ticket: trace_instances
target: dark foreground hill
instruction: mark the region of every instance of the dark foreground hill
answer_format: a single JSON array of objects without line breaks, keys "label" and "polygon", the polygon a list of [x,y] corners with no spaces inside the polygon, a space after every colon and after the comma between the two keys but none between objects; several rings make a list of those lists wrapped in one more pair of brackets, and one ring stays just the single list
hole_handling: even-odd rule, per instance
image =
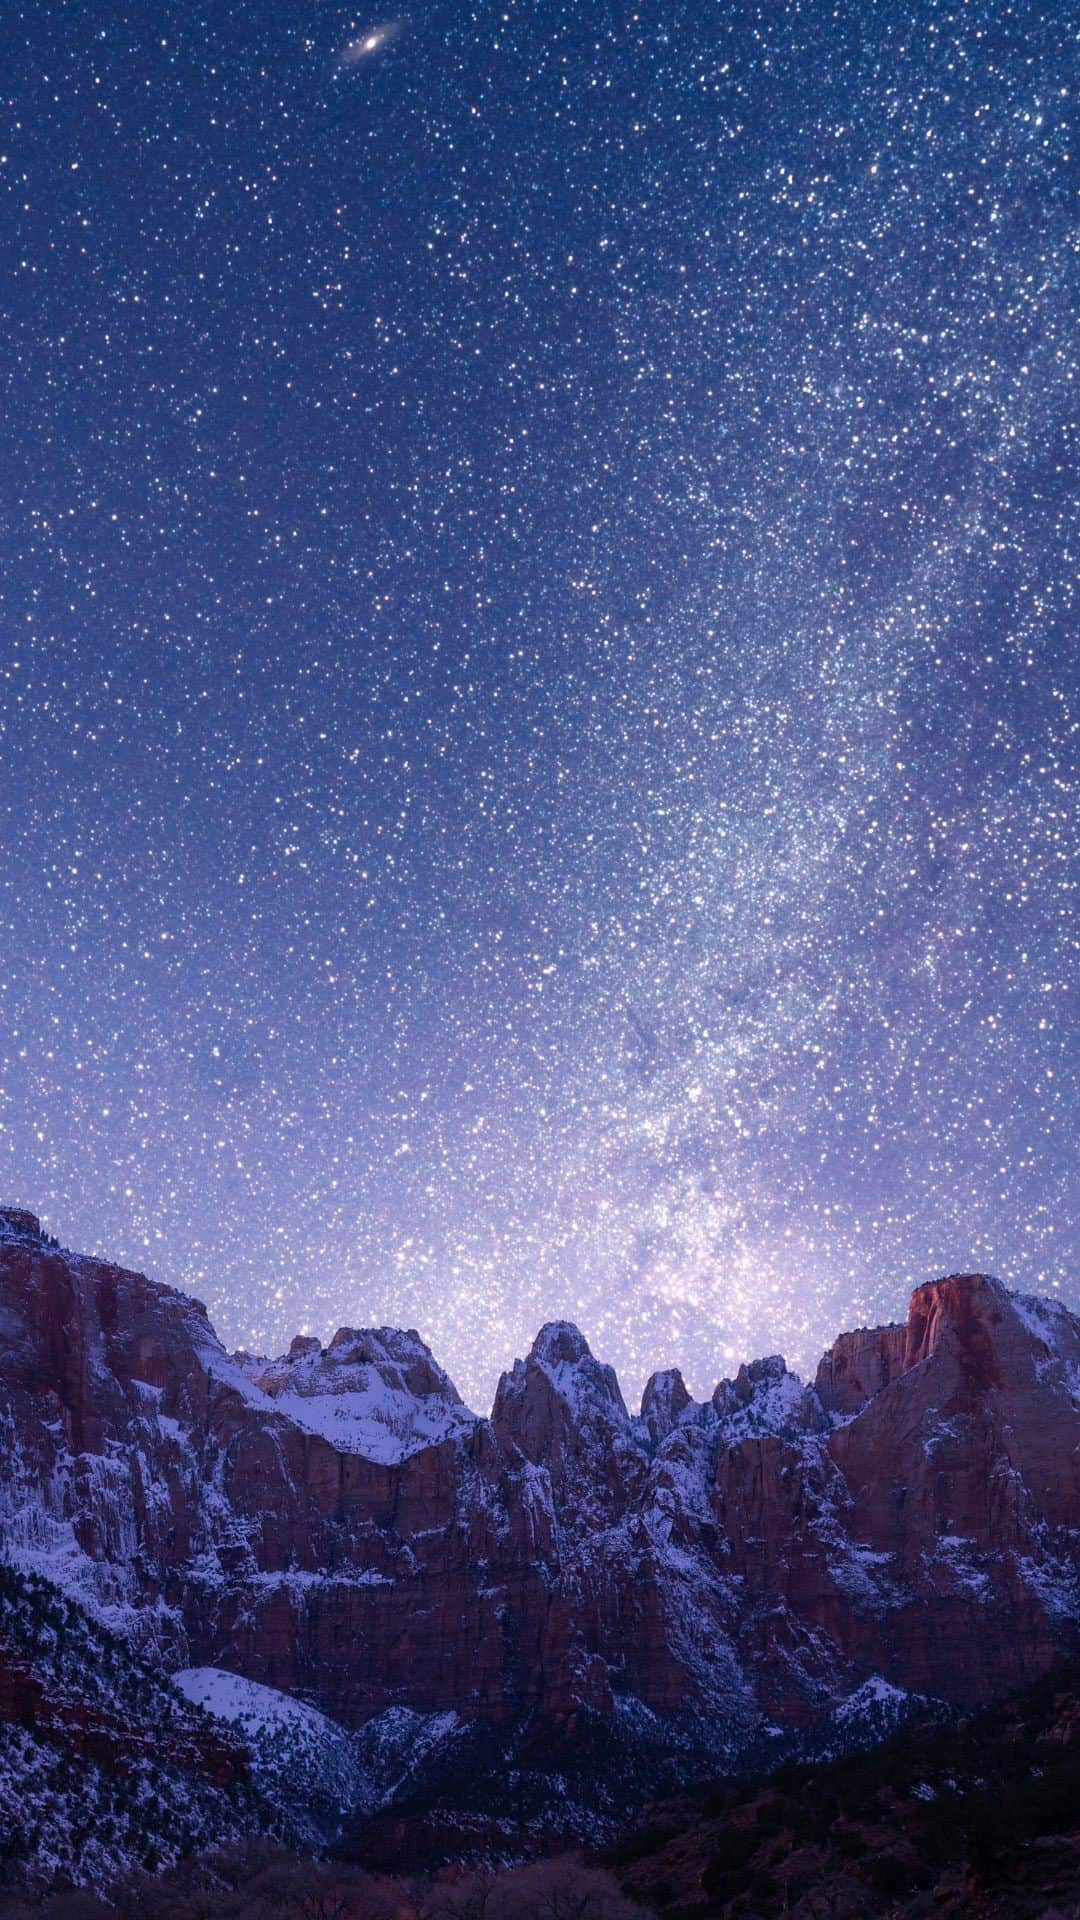
[{"label": "dark foreground hill", "polygon": [[1051,1920],[1080,1914],[1080,1659],[1073,1657],[1017,1696],[947,1725],[911,1725],[872,1752],[806,1766],[789,1765],[764,1780],[720,1786],[650,1810],[634,1833],[607,1857],[627,1892],[670,1920],[730,1920],[789,1915],[798,1920],[858,1920],[873,1914],[952,1920]]},{"label": "dark foreground hill", "polygon": [[1080,1910],[1080,1659],[1073,1658],[1018,1696],[947,1724],[914,1723],[869,1753],[782,1767],[766,1777],[706,1787],[645,1811],[633,1832],[599,1856],[562,1855],[522,1867],[468,1867],[388,1874],[332,1859],[317,1862],[262,1842],[233,1845],[152,1877],[138,1871],[116,1888],[108,1905],[88,1895],[59,1895],[39,1905],[0,1897],[3,1920],[367,1920],[371,1920],[658,1920],[870,1920],[873,1915],[908,1920],[1071,1920]]}]

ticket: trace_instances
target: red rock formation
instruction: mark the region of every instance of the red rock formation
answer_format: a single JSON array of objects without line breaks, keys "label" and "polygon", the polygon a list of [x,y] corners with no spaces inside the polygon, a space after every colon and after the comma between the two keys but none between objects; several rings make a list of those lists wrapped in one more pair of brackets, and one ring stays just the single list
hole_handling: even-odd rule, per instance
[{"label": "red rock formation", "polygon": [[215,1786],[225,1787],[250,1779],[250,1758],[243,1744],[210,1721],[197,1726],[191,1716],[182,1726],[142,1725],[68,1692],[51,1690],[26,1658],[6,1647],[0,1638],[0,1723],[32,1725],[35,1735],[66,1754],[90,1760],[111,1773],[136,1774],[143,1760],[151,1755],[156,1761],[202,1777]]},{"label": "red rock formation", "polygon": [[641,1416],[654,1447],[667,1437],[678,1423],[681,1415],[693,1404],[679,1369],[669,1369],[651,1374],[645,1388],[642,1399]]},{"label": "red rock formation", "polygon": [[199,1303],[130,1272],[58,1251],[0,1214],[0,1526],[5,1552],[71,1587],[173,1665],[221,1665],[304,1695],[353,1726],[390,1706],[568,1728],[580,1713],[640,1702],[655,1715],[696,1714],[711,1737],[739,1738],[762,1712],[799,1722],[844,1698],[868,1676],[962,1702],[1039,1672],[1075,1631],[1080,1557],[1080,1323],[1050,1303],[1018,1300],[983,1276],[954,1277],[917,1289],[906,1326],[842,1336],[807,1390],[775,1359],[754,1363],[697,1406],[676,1374],[653,1376],[638,1419],[575,1328],[554,1324],[500,1382],[491,1421],[471,1417],[417,1335],[343,1329],[327,1349],[303,1339],[274,1364],[224,1354]]},{"label": "red rock formation", "polygon": [[904,1369],[907,1332],[906,1326],[889,1326],[875,1329],[862,1329],[841,1335],[820,1361],[814,1385],[822,1405],[828,1413],[842,1415],[854,1413]]}]

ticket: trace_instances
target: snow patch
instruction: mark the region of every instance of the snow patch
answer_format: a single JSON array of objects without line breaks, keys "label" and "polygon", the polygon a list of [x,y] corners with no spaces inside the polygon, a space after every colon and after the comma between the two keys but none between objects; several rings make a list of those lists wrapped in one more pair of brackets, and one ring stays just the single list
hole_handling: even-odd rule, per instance
[{"label": "snow patch", "polygon": [[792,1439],[810,1432],[823,1430],[828,1424],[814,1390],[805,1386],[800,1377],[788,1371],[782,1356],[772,1356],[741,1368],[735,1380],[723,1380],[714,1391],[712,1402],[722,1443],[731,1446],[745,1439],[767,1435]]},{"label": "snow patch", "polygon": [[869,1713],[883,1709],[890,1709],[897,1713],[906,1712],[915,1697],[903,1689],[897,1688],[879,1675],[873,1675],[864,1682],[837,1708],[834,1716],[837,1721],[843,1724],[854,1719],[862,1719]]},{"label": "snow patch", "polygon": [[1073,1317],[1062,1303],[1039,1296],[1028,1296],[1012,1293],[1009,1297],[1014,1311],[1028,1331],[1047,1346],[1051,1353],[1057,1352],[1060,1336],[1065,1333]]},{"label": "snow patch", "polygon": [[[590,1424],[598,1413],[609,1421],[613,1416],[619,1425],[629,1429],[631,1423],[613,1367],[596,1360],[579,1330],[569,1322],[551,1322],[541,1328],[530,1351],[529,1360],[544,1372],[579,1424]],[[512,1377],[518,1375],[516,1363]]]},{"label": "snow patch", "polygon": [[936,1450],[950,1441],[963,1439],[963,1429],[961,1423],[955,1419],[938,1419],[926,1428],[923,1439],[923,1449],[927,1458],[932,1458]]},{"label": "snow patch", "polygon": [[173,1683],[189,1702],[251,1733],[285,1728],[302,1729],[321,1740],[330,1733],[343,1731],[319,1711],[279,1691],[230,1671],[209,1667],[182,1669],[172,1676]]},{"label": "snow patch", "polygon": [[371,1773],[358,1737],[309,1704],[233,1672],[209,1667],[183,1669],[172,1676],[173,1684],[186,1700],[227,1724],[241,1736],[250,1753],[253,1780],[270,1801],[285,1807],[316,1849],[339,1837],[351,1815],[371,1809],[376,1800]]},{"label": "snow patch", "polygon": [[377,1464],[396,1465],[416,1452],[472,1430],[477,1418],[462,1406],[429,1398],[421,1399],[385,1384],[375,1373],[365,1388],[318,1394],[284,1392],[266,1403],[306,1432],[329,1441],[338,1451],[357,1454]]},{"label": "snow patch", "polygon": [[941,1566],[956,1583],[981,1600],[992,1597],[993,1584],[981,1561],[982,1556],[977,1555],[973,1542],[969,1538],[951,1534],[939,1535],[935,1552],[925,1558],[928,1567]]},{"label": "snow patch", "polygon": [[377,1464],[396,1465],[418,1451],[471,1431],[478,1422],[416,1332],[387,1328],[339,1330],[325,1352],[314,1338],[297,1338],[284,1358],[267,1364],[245,1360],[242,1368],[263,1401],[303,1431],[327,1440],[336,1450],[356,1454]]}]

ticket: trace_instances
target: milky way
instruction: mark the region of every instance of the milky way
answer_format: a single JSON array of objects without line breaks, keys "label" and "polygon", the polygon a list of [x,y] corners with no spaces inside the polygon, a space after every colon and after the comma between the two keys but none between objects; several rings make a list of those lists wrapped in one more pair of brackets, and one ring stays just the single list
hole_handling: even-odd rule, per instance
[{"label": "milky way", "polygon": [[67,1244],[110,1254],[201,1295],[228,1343],[275,1351],[291,1332],[382,1321],[416,1325],[479,1403],[543,1318],[574,1317],[633,1392],[652,1366],[679,1362],[699,1392],[748,1354],[780,1348],[804,1366],[840,1327],[900,1315],[912,1283],[973,1266],[1076,1303],[1075,607],[1075,61],[1063,5],[941,5],[428,5],[403,23],[263,0],[206,10],[150,3],[17,10],[9,33],[0,170],[3,244],[0,1198],[37,1208]]}]

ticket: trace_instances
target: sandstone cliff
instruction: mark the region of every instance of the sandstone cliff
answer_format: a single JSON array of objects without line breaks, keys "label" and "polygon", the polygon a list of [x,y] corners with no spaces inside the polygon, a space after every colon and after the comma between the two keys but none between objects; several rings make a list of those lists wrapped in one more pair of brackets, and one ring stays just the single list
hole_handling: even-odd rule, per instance
[{"label": "sandstone cliff", "polygon": [[482,1729],[536,1746],[604,1725],[622,1752],[661,1747],[722,1762],[768,1725],[809,1726],[870,1683],[965,1705],[1038,1675],[1073,1640],[1080,1603],[1080,1323],[1060,1305],[1013,1295],[984,1275],[955,1276],[916,1289],[906,1325],[841,1336],[807,1388],[776,1358],[752,1363],[698,1404],[675,1373],[653,1376],[637,1416],[575,1327],[550,1325],[500,1382],[490,1420],[471,1414],[415,1332],[342,1329],[327,1348],[303,1339],[275,1363],[225,1354],[198,1302],[143,1277],[48,1245],[30,1215],[0,1216],[0,1551],[18,1566],[48,1577],[169,1670],[222,1668],[299,1696],[352,1730],[403,1712],[452,1740]]}]

